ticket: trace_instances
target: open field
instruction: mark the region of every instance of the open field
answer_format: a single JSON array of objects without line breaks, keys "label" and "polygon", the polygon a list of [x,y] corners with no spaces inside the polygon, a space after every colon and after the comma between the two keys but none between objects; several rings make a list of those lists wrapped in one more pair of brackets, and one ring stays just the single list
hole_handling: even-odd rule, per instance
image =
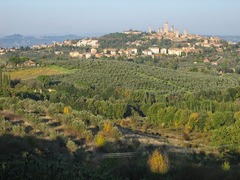
[{"label": "open field", "polygon": [[46,67],[32,68],[28,69],[18,70],[11,72],[10,73],[11,78],[12,80],[15,79],[27,80],[36,78],[37,77],[40,75],[54,75],[65,74],[69,74],[74,72],[74,70],[69,70],[61,67],[55,66],[49,66],[51,67]]}]

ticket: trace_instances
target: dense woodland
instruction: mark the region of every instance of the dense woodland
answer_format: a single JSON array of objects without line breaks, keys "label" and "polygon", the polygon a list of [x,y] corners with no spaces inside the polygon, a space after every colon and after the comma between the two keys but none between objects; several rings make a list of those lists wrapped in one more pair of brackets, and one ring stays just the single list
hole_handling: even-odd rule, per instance
[{"label": "dense woodland", "polygon": [[[68,51],[77,47],[55,47],[55,49],[44,49],[36,51],[27,49],[20,49],[19,51],[1,56],[1,60],[15,63],[30,59],[35,60],[41,67],[28,67],[2,68],[0,72],[0,143],[5,145],[0,147],[1,157],[0,179],[29,179],[41,175],[45,180],[51,177],[62,179],[72,178],[79,179],[157,179],[161,178],[174,179],[190,179],[194,177],[216,179],[222,178],[239,179],[240,141],[240,79],[239,75],[240,55],[236,50],[238,46],[231,46],[228,51],[219,53],[214,50],[206,50],[201,54],[191,54],[186,57],[161,57],[154,59],[149,58],[88,60],[71,59],[65,55],[59,56],[52,53],[57,50]],[[130,37],[120,33],[107,35],[100,38],[102,48],[124,48],[126,43],[141,38],[137,35]],[[11,79],[11,73],[20,72],[27,69],[37,71],[41,68],[49,68],[54,67],[64,68],[67,73],[52,75],[41,74],[36,78],[29,78],[25,80],[20,78]],[[136,133],[151,136],[158,139],[165,138],[165,144],[161,146],[154,144],[145,144],[133,139],[127,139],[126,132]],[[103,158],[103,153],[134,153],[129,158],[124,157],[117,159]],[[206,57],[212,60],[216,60],[222,57],[219,66],[201,63]],[[168,144],[184,151],[191,150],[191,153],[168,152]],[[172,43],[165,40],[157,42],[153,41],[148,44],[168,45]],[[177,144],[169,142],[168,138],[182,140]],[[90,50],[86,48],[78,48],[85,52]],[[161,168],[155,167],[159,162]],[[209,168],[213,170],[209,176]]]}]

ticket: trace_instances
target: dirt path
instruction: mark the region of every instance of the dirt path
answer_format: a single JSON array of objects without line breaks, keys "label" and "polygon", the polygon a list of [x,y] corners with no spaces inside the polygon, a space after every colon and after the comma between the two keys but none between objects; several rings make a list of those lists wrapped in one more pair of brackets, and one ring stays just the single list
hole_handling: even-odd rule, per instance
[{"label": "dirt path", "polygon": [[170,142],[173,141],[169,138],[164,137],[160,135],[155,135],[132,130],[131,129],[119,126],[117,126],[123,135],[123,138],[130,141],[132,140],[136,140],[140,142],[143,146],[150,146],[150,145],[158,147],[166,151],[176,153],[193,153],[197,150],[196,149],[192,148],[186,148],[175,145]]}]

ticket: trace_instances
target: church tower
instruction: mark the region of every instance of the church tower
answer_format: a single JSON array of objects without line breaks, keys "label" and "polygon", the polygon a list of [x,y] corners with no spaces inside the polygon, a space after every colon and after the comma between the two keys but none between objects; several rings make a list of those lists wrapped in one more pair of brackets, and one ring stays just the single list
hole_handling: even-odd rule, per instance
[{"label": "church tower", "polygon": [[168,34],[168,22],[165,22],[164,25],[164,33]]},{"label": "church tower", "polygon": [[187,30],[184,30],[184,33],[183,34],[185,38],[188,34],[187,35]]},{"label": "church tower", "polygon": [[176,30],[175,32],[175,36],[176,38],[180,37],[180,33],[179,30]]},{"label": "church tower", "polygon": [[158,34],[163,34],[163,28],[161,27],[159,27],[158,32]]},{"label": "church tower", "polygon": [[152,26],[150,26],[149,28],[149,32],[151,35],[152,31]]}]

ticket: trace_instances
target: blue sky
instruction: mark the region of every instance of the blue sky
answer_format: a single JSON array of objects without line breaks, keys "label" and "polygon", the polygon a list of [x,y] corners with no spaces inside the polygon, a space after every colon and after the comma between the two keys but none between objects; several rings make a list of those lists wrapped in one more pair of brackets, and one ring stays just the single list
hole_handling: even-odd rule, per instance
[{"label": "blue sky", "polygon": [[209,35],[240,35],[240,24],[239,20],[240,16],[240,0],[149,0],[0,0],[0,35],[20,34],[27,35],[40,35],[53,34],[58,35],[69,34],[86,35],[103,34],[111,32],[119,32],[130,29],[135,29],[147,31],[150,25],[156,30],[159,26],[163,26],[163,22],[168,21],[170,25],[173,25],[181,31],[185,29],[190,33]]}]

